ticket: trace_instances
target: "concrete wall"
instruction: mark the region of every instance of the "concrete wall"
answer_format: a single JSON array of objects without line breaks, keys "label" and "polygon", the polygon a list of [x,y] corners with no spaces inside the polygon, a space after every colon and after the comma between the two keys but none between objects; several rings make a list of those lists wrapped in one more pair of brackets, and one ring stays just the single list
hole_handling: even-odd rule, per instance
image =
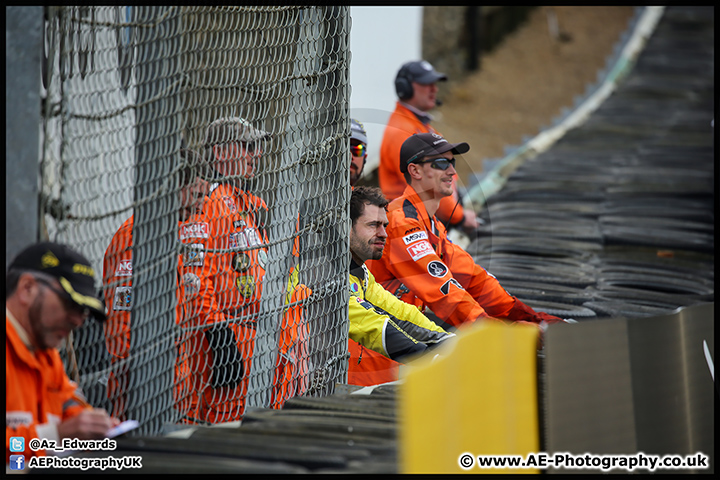
[{"label": "concrete wall", "polygon": [[6,267],[15,255],[27,245],[38,239],[38,201],[39,135],[41,123],[41,102],[40,97],[43,15],[43,7],[6,7]]}]

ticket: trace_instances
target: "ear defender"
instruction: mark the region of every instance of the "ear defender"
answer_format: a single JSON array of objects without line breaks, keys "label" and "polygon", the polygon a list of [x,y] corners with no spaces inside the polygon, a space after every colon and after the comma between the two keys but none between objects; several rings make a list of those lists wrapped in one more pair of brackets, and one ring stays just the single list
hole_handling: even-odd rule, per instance
[{"label": "ear defender", "polygon": [[413,94],[413,89],[412,84],[408,76],[407,68],[404,65],[399,71],[396,77],[395,82],[395,87],[398,98],[402,100],[406,100],[412,98]]}]

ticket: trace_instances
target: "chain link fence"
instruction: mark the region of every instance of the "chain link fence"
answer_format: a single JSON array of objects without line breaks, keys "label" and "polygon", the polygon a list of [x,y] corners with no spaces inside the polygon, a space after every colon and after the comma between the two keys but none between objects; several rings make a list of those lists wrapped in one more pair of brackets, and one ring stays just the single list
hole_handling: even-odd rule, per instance
[{"label": "chain link fence", "polygon": [[[348,167],[349,7],[129,7],[45,7],[41,189],[41,224],[49,239],[74,245],[93,262],[110,317],[107,323],[88,322],[74,333],[63,352],[71,377],[77,380],[92,404],[140,422],[139,434],[159,433],[178,423],[215,423],[239,420],[248,407],[279,407],[292,395],[329,395],[337,382],[344,382],[347,368]],[[219,118],[234,118],[270,135],[257,144],[240,144],[252,153],[254,175],[229,175],[222,179],[202,167],[220,154],[207,141],[208,126]],[[222,199],[228,210],[212,199],[222,191],[234,191]]]}]

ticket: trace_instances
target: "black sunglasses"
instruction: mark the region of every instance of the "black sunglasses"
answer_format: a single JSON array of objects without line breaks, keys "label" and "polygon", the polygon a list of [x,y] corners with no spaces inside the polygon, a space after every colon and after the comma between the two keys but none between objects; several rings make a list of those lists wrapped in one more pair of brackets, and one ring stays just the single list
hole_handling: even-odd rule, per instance
[{"label": "black sunglasses", "polygon": [[438,158],[420,162],[412,162],[418,164],[431,163],[431,167],[435,169],[445,171],[451,166],[455,168],[456,163],[456,159],[454,157],[449,159],[445,158]]},{"label": "black sunglasses", "polygon": [[229,148],[235,147],[237,150],[237,145],[240,144],[243,149],[251,154],[257,151],[258,144],[254,141],[249,142],[233,140],[229,140],[231,141],[227,141],[212,143],[207,143],[206,146],[211,147],[216,145],[218,146],[223,145],[230,146]]},{"label": "black sunglasses", "polygon": [[55,293],[62,301],[67,311],[81,316],[85,319],[89,318],[90,313],[89,309],[74,302],[70,297],[68,293],[60,289],[47,280],[36,276],[35,280],[44,285]]}]

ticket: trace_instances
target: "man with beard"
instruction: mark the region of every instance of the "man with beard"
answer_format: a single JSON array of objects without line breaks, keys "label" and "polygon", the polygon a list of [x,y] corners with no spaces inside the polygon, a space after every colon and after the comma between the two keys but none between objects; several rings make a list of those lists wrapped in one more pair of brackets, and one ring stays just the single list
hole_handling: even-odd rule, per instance
[{"label": "man with beard", "polygon": [[[262,198],[249,191],[250,182],[255,176],[271,136],[242,117],[221,117],[211,122],[206,131],[204,161],[214,171],[208,197],[199,220],[208,233],[197,239],[197,246],[204,255],[195,264],[201,280],[202,306],[198,324],[204,327],[205,338],[193,369],[202,372],[195,387],[201,396],[201,419],[211,423],[218,423],[241,420],[244,414],[255,343],[256,323],[258,319],[268,253],[269,240],[266,225],[269,209]],[[305,392],[308,385],[308,369],[305,345],[308,336],[307,325],[303,316],[303,302],[310,296],[310,290],[300,282],[298,269],[295,265],[288,274],[287,288],[278,341],[278,356],[276,360],[270,406],[279,409],[287,399]],[[297,243],[293,253],[297,257]]]},{"label": "man with beard", "polygon": [[348,376],[348,383],[358,385],[376,385],[398,379],[398,363],[410,357],[420,354],[453,336],[442,329],[426,317],[414,306],[400,301],[378,284],[365,265],[365,261],[382,258],[387,235],[385,229],[388,223],[385,210],[388,203],[379,188],[359,186],[353,189],[350,205],[351,228],[350,241],[351,262],[350,267],[350,360]]},{"label": "man with beard", "polygon": [[67,377],[58,349],[74,329],[79,328],[90,315],[101,321],[105,321],[105,310],[101,301],[96,297],[94,271],[84,256],[67,246],[52,242],[41,242],[29,246],[13,259],[6,274],[6,465],[10,460],[11,453],[25,457],[46,455],[46,450],[32,451],[28,442],[34,438],[51,440],[59,443],[63,438],[96,439],[105,438],[108,431],[120,422],[104,410],[90,408],[77,385]]}]

